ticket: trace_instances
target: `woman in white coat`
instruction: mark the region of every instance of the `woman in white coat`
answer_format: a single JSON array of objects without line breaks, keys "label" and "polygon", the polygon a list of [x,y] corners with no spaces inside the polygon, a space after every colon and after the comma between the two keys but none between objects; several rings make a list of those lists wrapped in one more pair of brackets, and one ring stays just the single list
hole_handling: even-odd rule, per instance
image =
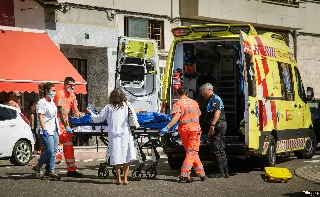
[{"label": "woman in white coat", "polygon": [[136,150],[134,144],[133,137],[130,129],[129,120],[129,109],[130,111],[130,115],[136,120],[133,120],[137,122],[137,118],[131,104],[127,100],[125,95],[120,89],[116,88],[111,93],[109,99],[109,103],[102,109],[101,113],[97,115],[92,113],[92,112],[88,107],[87,111],[91,113],[92,117],[94,123],[98,123],[107,120],[108,124],[108,138],[109,142],[108,146],[110,155],[110,165],[114,165],[116,169],[117,175],[117,179],[116,184],[122,184],[121,175],[120,171],[121,165],[123,165],[124,173],[123,184],[128,185],[128,179],[127,179],[129,168],[129,162],[136,160]]}]

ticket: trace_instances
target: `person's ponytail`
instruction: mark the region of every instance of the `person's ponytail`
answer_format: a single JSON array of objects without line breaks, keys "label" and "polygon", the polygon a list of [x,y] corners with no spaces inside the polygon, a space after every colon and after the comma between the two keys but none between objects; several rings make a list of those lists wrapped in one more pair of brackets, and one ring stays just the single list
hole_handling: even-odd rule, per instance
[{"label": "person's ponytail", "polygon": [[38,85],[39,97],[40,99],[44,97],[45,95],[44,87],[44,83],[42,83]]}]

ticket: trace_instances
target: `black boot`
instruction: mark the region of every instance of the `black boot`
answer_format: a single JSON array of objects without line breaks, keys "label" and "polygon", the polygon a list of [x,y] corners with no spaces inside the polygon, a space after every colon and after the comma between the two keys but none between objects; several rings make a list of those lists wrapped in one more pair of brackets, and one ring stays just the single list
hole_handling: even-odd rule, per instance
[{"label": "black boot", "polygon": [[190,178],[179,176],[179,178],[178,182],[180,183],[184,182],[187,183],[191,183],[195,180],[192,178]]},{"label": "black boot", "polygon": [[225,176],[226,175],[222,172],[217,172],[219,173],[209,174],[208,177],[211,178],[224,178]]},{"label": "black boot", "polygon": [[224,170],[224,176],[225,178],[229,178],[230,176],[228,172],[228,170]]},{"label": "black boot", "polygon": [[79,178],[83,176],[83,174],[78,172],[79,171],[68,171],[67,173],[67,177],[72,177]]},{"label": "black boot", "polygon": [[208,178],[207,176],[202,176],[204,177],[200,177],[201,181],[203,182],[209,179]]}]

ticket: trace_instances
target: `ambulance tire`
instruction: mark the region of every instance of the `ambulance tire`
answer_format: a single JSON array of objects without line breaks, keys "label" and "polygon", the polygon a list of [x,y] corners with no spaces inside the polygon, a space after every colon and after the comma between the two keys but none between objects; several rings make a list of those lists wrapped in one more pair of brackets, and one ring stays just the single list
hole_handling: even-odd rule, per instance
[{"label": "ambulance tire", "polygon": [[168,159],[168,163],[171,169],[175,170],[180,169],[181,169],[183,161],[183,160],[178,158],[174,158],[173,155],[167,155]]},{"label": "ambulance tire", "polygon": [[[316,137],[314,131],[310,130],[308,133],[308,136],[306,136],[310,139],[307,139],[306,144],[310,149],[308,150],[306,149],[307,147],[303,150],[294,152],[295,156],[299,159],[311,159],[315,153],[316,152],[317,144],[318,143],[316,139]],[[307,144],[308,143],[310,144]]]},{"label": "ambulance tire", "polygon": [[260,161],[260,170],[264,170],[266,166],[267,167],[273,167],[275,166],[277,161],[276,148],[276,142],[274,137],[272,136],[271,135],[270,139],[266,155],[263,156]]}]

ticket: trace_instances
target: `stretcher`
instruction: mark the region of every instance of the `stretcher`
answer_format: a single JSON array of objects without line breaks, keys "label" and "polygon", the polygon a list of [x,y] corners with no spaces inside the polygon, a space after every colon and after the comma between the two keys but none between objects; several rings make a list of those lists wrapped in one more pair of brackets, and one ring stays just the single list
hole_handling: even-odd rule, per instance
[{"label": "stretcher", "polygon": [[[138,167],[133,170],[132,174],[132,178],[137,181],[139,181],[143,178],[144,174],[147,178],[152,179],[156,178],[157,174],[157,167],[160,157],[160,155],[157,150],[157,147],[164,147],[159,136],[159,130],[166,126],[172,117],[164,114],[148,112],[148,113],[137,114],[139,125],[140,123],[140,128],[132,130],[133,137],[139,163]],[[87,121],[81,123],[76,120],[70,120],[71,124],[76,123],[72,128],[73,131],[76,136],[87,135],[99,137],[103,144],[108,147],[108,127],[106,122],[98,124],[89,123],[90,119],[86,116]],[[107,178],[110,174],[108,167],[110,163],[109,157],[110,157],[108,149],[107,149],[105,162],[99,164],[98,176],[101,178]],[[151,149],[152,157],[153,162],[151,166],[145,170],[143,170],[146,160],[146,156],[143,150],[147,148]],[[147,142],[139,142],[139,138],[140,139],[144,137],[148,138]],[[114,166],[111,173],[116,177],[116,172]],[[177,125],[175,125],[171,130],[175,129]],[[98,148],[98,142],[97,144],[97,150]],[[123,171],[121,168],[121,174]]]}]

